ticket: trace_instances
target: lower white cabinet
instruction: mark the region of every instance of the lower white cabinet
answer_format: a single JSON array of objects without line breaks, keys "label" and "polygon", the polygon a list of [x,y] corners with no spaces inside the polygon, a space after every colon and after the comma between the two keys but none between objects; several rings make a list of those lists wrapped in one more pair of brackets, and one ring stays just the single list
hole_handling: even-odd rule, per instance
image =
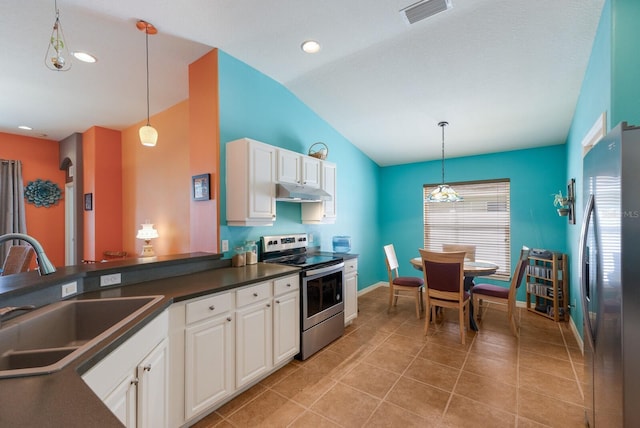
[{"label": "lower white cabinet", "polygon": [[166,311],[153,320],[83,375],[83,381],[95,392],[126,427],[151,427],[155,428],[168,427],[168,413],[167,408],[169,360],[167,335],[168,329],[168,315]]},{"label": "lower white cabinet", "polygon": [[[272,330],[272,311],[270,283],[263,283],[238,291],[236,297],[238,306],[244,302],[243,295],[247,294],[257,301],[246,306],[239,307],[236,311],[236,388],[241,388],[260,377],[273,367],[272,351],[273,347]],[[262,289],[265,293],[261,294]]]},{"label": "lower white cabinet", "polygon": [[273,364],[276,366],[299,353],[300,347],[300,302],[299,277],[297,276],[274,280],[273,329]]},{"label": "lower white cabinet", "polygon": [[185,415],[187,419],[222,400],[233,392],[234,386],[234,349],[234,322],[229,311],[185,328]]},{"label": "lower white cabinet", "polygon": [[358,313],[358,306],[357,302],[358,294],[358,266],[357,259],[350,259],[345,260],[344,277],[345,281],[344,288],[344,305],[345,303],[344,312],[345,324],[349,324],[356,318]]}]

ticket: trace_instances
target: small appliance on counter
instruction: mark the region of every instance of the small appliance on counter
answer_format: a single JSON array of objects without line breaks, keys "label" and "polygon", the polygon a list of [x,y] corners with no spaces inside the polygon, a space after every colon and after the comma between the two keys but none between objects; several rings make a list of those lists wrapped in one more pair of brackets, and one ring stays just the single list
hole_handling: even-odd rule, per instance
[{"label": "small appliance on counter", "polygon": [[338,253],[348,253],[351,249],[351,236],[333,236],[332,243],[333,241],[333,252]]}]

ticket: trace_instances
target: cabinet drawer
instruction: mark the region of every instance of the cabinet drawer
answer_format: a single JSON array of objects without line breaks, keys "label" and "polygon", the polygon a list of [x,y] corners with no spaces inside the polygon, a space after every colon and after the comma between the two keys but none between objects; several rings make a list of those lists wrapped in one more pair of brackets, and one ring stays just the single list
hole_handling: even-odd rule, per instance
[{"label": "cabinet drawer", "polygon": [[278,296],[285,293],[298,289],[300,281],[298,274],[293,276],[289,276],[284,278],[281,278],[274,280],[274,296]]},{"label": "cabinet drawer", "polygon": [[357,259],[348,259],[350,260],[345,260],[344,273],[347,274],[357,271],[358,267]]},{"label": "cabinet drawer", "polygon": [[189,324],[198,321],[230,311],[231,307],[231,293],[224,293],[222,294],[218,294],[204,298],[200,300],[186,304],[186,323]]},{"label": "cabinet drawer", "polygon": [[270,291],[271,282],[265,282],[236,291],[236,301],[237,307],[240,307],[269,298],[271,289]]}]

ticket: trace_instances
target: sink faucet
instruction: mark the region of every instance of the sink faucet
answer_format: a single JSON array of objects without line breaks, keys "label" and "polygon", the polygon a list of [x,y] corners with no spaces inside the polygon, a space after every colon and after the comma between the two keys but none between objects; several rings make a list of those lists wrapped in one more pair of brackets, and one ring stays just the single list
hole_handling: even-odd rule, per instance
[{"label": "sink faucet", "polygon": [[56,269],[50,261],[46,255],[42,246],[36,239],[28,235],[20,233],[8,233],[10,234],[0,235],[0,244],[6,241],[11,240],[22,240],[30,244],[33,248],[36,254],[37,262],[39,267],[39,271],[40,275],[47,275],[52,273],[56,271]]}]

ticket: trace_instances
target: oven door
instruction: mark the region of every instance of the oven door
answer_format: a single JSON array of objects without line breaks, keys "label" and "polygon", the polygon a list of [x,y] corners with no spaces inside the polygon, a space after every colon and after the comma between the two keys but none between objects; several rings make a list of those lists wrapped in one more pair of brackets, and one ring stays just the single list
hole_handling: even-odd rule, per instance
[{"label": "oven door", "polygon": [[312,269],[302,272],[302,329],[306,330],[323,321],[341,312],[344,310],[343,293],[344,271],[344,263],[337,264],[317,269]]}]

